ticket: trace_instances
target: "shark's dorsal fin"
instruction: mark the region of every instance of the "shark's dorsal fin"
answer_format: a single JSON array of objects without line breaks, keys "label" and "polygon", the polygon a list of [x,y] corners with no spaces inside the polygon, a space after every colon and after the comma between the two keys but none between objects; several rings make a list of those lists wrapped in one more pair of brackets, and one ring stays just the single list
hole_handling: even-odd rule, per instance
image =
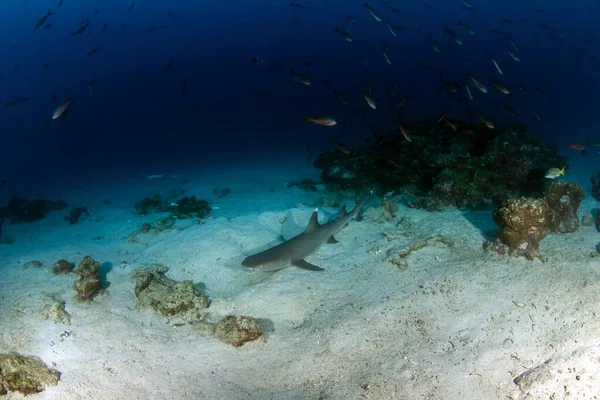
[{"label": "shark's dorsal fin", "polygon": [[342,218],[348,215],[347,214],[347,213],[345,205],[346,204],[342,205],[340,212],[338,216],[338,218]]},{"label": "shark's dorsal fin", "polygon": [[320,228],[321,225],[319,224],[318,219],[318,209],[315,209],[312,214],[305,231],[306,233],[310,233],[315,231]]}]

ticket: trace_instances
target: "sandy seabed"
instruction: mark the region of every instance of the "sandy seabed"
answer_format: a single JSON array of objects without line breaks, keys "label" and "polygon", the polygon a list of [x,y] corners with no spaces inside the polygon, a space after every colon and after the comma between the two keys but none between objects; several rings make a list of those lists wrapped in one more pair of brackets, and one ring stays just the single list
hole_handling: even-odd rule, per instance
[{"label": "sandy seabed", "polygon": [[[14,351],[38,357],[61,372],[60,383],[29,399],[421,399],[466,400],[537,399],[600,399],[600,259],[591,256],[600,237],[594,226],[583,226],[574,234],[548,236],[539,246],[548,263],[485,253],[482,240],[496,229],[489,211],[467,212],[451,209],[444,212],[429,212],[400,206],[394,219],[384,221],[378,199],[371,200],[362,221],[352,221],[337,237],[339,244],[324,246],[308,260],[326,269],[317,273],[291,267],[271,274],[245,269],[239,262],[247,255],[301,232],[324,192],[304,192],[285,183],[308,176],[316,177],[318,171],[266,166],[261,170],[184,171],[181,177],[147,181],[145,177],[99,186],[80,187],[62,196],[73,206],[87,205],[91,218],[72,226],[62,219],[68,210],[56,212],[38,223],[5,226],[4,234],[15,237],[14,245],[0,245],[0,352]],[[212,302],[207,311],[212,320],[231,314],[258,317],[266,337],[235,349],[189,326],[170,327],[156,312],[136,310],[131,273],[142,264],[159,263],[169,267],[168,278],[195,281]],[[164,215],[138,216],[132,204],[149,194],[179,187],[184,177],[194,184],[186,194],[207,199],[215,209],[205,224],[179,221],[176,229],[139,235],[136,241],[127,240],[143,223],[155,221]],[[74,274],[54,276],[50,267],[61,257],[77,263],[87,254],[103,264],[108,291],[90,303],[77,303],[72,287]],[[53,294],[62,297],[73,320],[69,326],[40,318],[40,311]],[[581,216],[598,207],[586,184],[587,196],[580,208]],[[396,256],[414,244],[429,240],[429,245],[410,254],[399,263]],[[211,195],[213,187],[230,187],[232,192],[219,200]],[[336,216],[337,208],[320,207],[321,222]],[[33,260],[44,262],[44,268],[22,269],[23,263]],[[453,246],[434,239],[440,236],[451,239]],[[582,181],[589,178],[588,171],[582,171]],[[357,199],[345,199],[349,207]]]}]

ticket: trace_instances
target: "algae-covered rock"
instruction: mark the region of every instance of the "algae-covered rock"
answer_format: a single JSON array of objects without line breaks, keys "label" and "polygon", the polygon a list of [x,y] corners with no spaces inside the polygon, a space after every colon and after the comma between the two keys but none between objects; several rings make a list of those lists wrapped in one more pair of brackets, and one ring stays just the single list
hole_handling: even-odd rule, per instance
[{"label": "algae-covered rock", "polygon": [[43,319],[47,320],[51,318],[53,319],[55,323],[59,323],[69,325],[71,324],[71,317],[69,313],[65,309],[65,302],[59,299],[53,299],[54,303],[45,305],[40,312]]},{"label": "algae-covered rock", "polygon": [[553,181],[550,186],[546,189],[544,196],[549,209],[546,218],[546,226],[550,231],[560,233],[574,233],[579,227],[578,209],[581,202],[585,197],[583,189],[580,185],[573,183],[569,183],[562,181]]},{"label": "algae-covered rock", "polygon": [[536,257],[540,241],[545,238],[546,233],[544,228],[546,224],[546,216],[549,209],[548,205],[544,199],[523,198],[517,199],[509,199],[504,201],[501,206],[497,208],[493,215],[494,220],[501,230],[500,238],[503,243],[508,246],[512,253],[516,255],[522,255],[532,260]]},{"label": "algae-covered rock", "polygon": [[31,261],[29,261],[23,264],[22,269],[27,270],[25,269],[34,268],[41,268],[43,267],[43,263],[39,261],[35,260]]},{"label": "algae-covered rock", "polygon": [[98,272],[101,263],[95,261],[92,257],[86,255],[79,264],[76,273],[79,275],[72,288],[77,292],[77,299],[80,301],[91,301],[100,291],[102,289],[101,282]]},{"label": "algae-covered rock", "polygon": [[39,358],[24,356],[14,352],[6,354],[0,354],[0,394],[6,394],[10,392],[18,392],[25,395],[42,392],[48,386],[53,386],[57,384],[60,378],[60,372],[47,367]]},{"label": "algae-covered rock", "polygon": [[205,315],[205,311],[209,304],[207,297],[197,290],[192,281],[177,282],[166,277],[165,274],[168,270],[168,268],[159,264],[152,264],[132,273],[132,277],[136,279],[134,293],[137,299],[137,308],[142,309],[152,309],[160,313],[170,323],[175,325],[196,323],[203,320]]},{"label": "algae-covered rock", "polygon": [[59,259],[54,265],[52,270],[53,274],[58,275],[71,273],[73,271],[74,267],[74,263],[68,261],[64,259]]},{"label": "algae-covered rock", "polygon": [[220,341],[224,343],[229,344],[235,347],[239,347],[246,343],[257,339],[262,335],[262,331],[258,322],[255,318],[244,316],[238,316],[228,315],[218,322],[214,329],[214,336]]},{"label": "algae-covered rock", "polygon": [[151,195],[136,203],[134,206],[138,214],[142,215],[146,215],[159,212],[165,212],[165,207],[162,200],[160,194],[156,193]]},{"label": "algae-covered rock", "polygon": [[185,197],[171,204],[168,208],[168,211],[174,216],[179,219],[194,218],[204,218],[210,213],[211,209],[207,201],[200,199],[195,196]]}]

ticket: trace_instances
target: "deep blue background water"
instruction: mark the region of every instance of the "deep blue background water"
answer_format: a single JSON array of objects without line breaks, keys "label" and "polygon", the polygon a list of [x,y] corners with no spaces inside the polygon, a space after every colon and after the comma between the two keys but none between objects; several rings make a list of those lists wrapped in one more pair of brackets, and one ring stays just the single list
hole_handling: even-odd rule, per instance
[{"label": "deep blue background water", "polygon": [[[59,185],[72,180],[92,180],[100,177],[150,173],[213,164],[239,164],[260,162],[266,158],[303,157],[307,142],[315,153],[331,148],[331,137],[353,146],[362,143],[373,125],[379,131],[396,129],[396,103],[387,95],[388,85],[395,85],[394,93],[401,98],[410,92],[411,100],[402,110],[403,119],[435,118],[444,110],[455,118],[467,118],[450,93],[439,90],[439,75],[463,83],[466,71],[488,86],[487,96],[470,86],[476,100],[468,105],[495,122],[526,124],[538,136],[564,148],[570,142],[600,141],[598,126],[599,90],[598,62],[572,52],[572,47],[599,58],[600,5],[590,1],[473,1],[473,10],[467,10],[460,0],[428,0],[429,9],[422,0],[391,1],[402,12],[394,13],[382,0],[369,2],[391,23],[406,28],[392,37],[385,22],[377,22],[358,1],[303,1],[305,9],[290,8],[287,1],[175,1],[139,0],[129,12],[130,0],[65,0],[59,9],[57,0],[7,0],[0,2],[0,95],[4,101],[25,96],[28,102],[0,110],[0,178],[10,178],[13,186]],[[506,38],[489,33],[490,28],[502,30],[519,44],[521,62],[514,62],[506,52]],[[68,118],[51,121],[48,127],[43,126],[58,104],[71,97],[75,100]],[[331,115],[339,122],[335,128],[304,124],[304,115]],[[360,93],[370,87],[379,104],[377,112],[368,108]],[[288,76],[290,68],[309,76],[313,85],[306,87]],[[493,88],[488,79],[497,78],[513,92],[508,97]],[[86,17],[92,24],[80,38],[70,35]],[[50,29],[35,29],[35,24],[51,8]],[[465,44],[457,45],[443,30],[446,25],[461,35]],[[350,44],[333,32],[336,26],[350,31],[354,41]],[[392,65],[385,64],[379,40],[387,42]],[[434,52],[427,37],[431,32],[439,43],[440,53]],[[334,88],[345,95],[350,104],[344,106],[332,92]],[[519,113],[513,118],[500,109],[506,103]],[[471,35],[458,25],[459,19],[473,27],[475,34]],[[499,76],[490,60],[493,55],[505,73]],[[560,28],[560,33],[542,29],[537,22]],[[251,56],[263,57],[265,65],[250,63]],[[89,49],[102,46],[101,52],[87,57]],[[531,116],[531,109],[541,114],[541,122]],[[534,87],[540,87],[547,95],[546,102]],[[169,61],[174,61],[174,71],[164,70]],[[365,120],[352,111],[362,107]],[[516,87],[521,82],[528,90],[520,93]],[[181,91],[184,79],[191,91]],[[1,195],[13,194],[8,185]],[[514,24],[504,24],[501,19],[512,19]],[[99,82],[88,88],[90,79]],[[107,22],[109,31],[100,32]],[[345,20],[349,14],[356,22]]]}]

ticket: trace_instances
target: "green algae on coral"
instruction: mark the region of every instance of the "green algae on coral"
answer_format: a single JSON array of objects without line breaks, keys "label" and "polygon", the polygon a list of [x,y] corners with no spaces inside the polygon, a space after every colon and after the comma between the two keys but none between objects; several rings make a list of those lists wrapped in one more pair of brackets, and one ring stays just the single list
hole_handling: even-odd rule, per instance
[{"label": "green algae on coral", "polygon": [[37,357],[24,356],[14,352],[6,354],[0,354],[0,395],[12,392],[18,392],[25,395],[42,392],[48,386],[53,386],[57,384],[60,378],[60,372],[50,368]]}]

